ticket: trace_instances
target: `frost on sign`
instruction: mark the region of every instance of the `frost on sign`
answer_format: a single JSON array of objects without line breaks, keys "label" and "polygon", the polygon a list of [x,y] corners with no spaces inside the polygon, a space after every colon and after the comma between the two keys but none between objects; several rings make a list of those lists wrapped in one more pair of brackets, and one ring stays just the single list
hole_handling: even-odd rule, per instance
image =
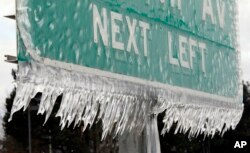
[{"label": "frost on sign", "polygon": [[151,116],[157,116],[160,112],[165,112],[163,134],[169,130],[174,122],[178,122],[176,132],[189,132],[190,136],[195,136],[201,133],[208,135],[213,135],[217,132],[223,133],[230,128],[235,128],[241,117],[242,111],[242,101],[239,61],[239,53],[237,41],[237,0],[191,0],[187,1],[175,0],[89,0],[63,0],[59,1],[51,0],[36,1],[32,0],[17,0],[18,53],[19,69],[17,95],[12,110],[12,114],[17,111],[28,106],[30,99],[35,96],[37,92],[43,92],[39,109],[39,113],[46,114],[46,121],[50,115],[57,97],[63,95],[61,106],[57,114],[61,119],[62,128],[71,124],[83,124],[85,128],[100,119],[103,124],[103,138],[114,129],[116,135],[120,135],[125,132],[140,133],[150,124],[155,124]]}]

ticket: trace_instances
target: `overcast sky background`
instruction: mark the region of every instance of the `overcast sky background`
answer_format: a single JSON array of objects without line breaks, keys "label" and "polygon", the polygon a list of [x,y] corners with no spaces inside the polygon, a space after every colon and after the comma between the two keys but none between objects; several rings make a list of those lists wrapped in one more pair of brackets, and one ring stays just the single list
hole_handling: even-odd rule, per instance
[{"label": "overcast sky background", "polygon": [[15,8],[15,0],[0,0],[0,138],[4,137],[3,136],[2,122],[1,118],[3,117],[5,110],[4,104],[6,96],[10,93],[13,88],[13,80],[11,74],[11,69],[14,68],[16,69],[16,65],[4,62],[4,55],[8,54],[12,55],[16,55],[16,32],[15,21],[3,17],[4,15],[9,14],[14,12]]},{"label": "overcast sky background", "polygon": [[[9,14],[14,13],[15,7],[15,0],[0,0],[0,77],[1,75],[0,82],[0,119],[4,114],[5,109],[4,104],[6,96],[10,93],[13,88],[13,80],[11,74],[11,69],[13,68],[17,69],[15,64],[11,64],[4,62],[4,55],[8,54],[11,55],[16,55],[16,30],[15,21],[10,19],[5,18],[2,16]],[[241,58],[243,74],[243,80],[246,80],[250,81],[250,25],[250,0],[239,0],[239,20],[240,36],[241,54]],[[2,129],[0,124],[0,134]],[[1,119],[0,122],[1,125]],[[1,138],[1,133],[0,136]]]},{"label": "overcast sky background", "polygon": [[2,101],[4,97],[8,94],[12,87],[11,69],[16,67],[16,65],[12,64],[7,64],[9,63],[4,62],[4,55],[7,54],[15,55],[16,53],[16,34],[15,21],[3,17],[3,15],[9,14],[14,12],[14,0],[0,0],[0,77],[1,75],[0,84],[0,102]]}]

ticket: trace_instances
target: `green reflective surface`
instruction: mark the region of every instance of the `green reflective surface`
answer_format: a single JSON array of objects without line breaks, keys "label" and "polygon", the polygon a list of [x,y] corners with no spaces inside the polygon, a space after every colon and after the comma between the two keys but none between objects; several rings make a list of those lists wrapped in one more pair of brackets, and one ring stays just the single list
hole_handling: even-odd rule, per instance
[{"label": "green reflective surface", "polygon": [[[237,83],[239,82],[237,54],[235,42],[236,42],[235,17],[235,0],[199,0],[189,0],[185,1],[171,0],[92,0],[48,0],[42,1],[28,0],[28,16],[31,27],[26,27],[32,38],[32,43],[35,47],[38,55],[51,59],[112,72],[167,84],[197,90],[222,96],[231,97],[237,96],[239,88]],[[21,37],[18,37],[18,60],[23,61],[28,60],[29,56],[25,50]]]}]

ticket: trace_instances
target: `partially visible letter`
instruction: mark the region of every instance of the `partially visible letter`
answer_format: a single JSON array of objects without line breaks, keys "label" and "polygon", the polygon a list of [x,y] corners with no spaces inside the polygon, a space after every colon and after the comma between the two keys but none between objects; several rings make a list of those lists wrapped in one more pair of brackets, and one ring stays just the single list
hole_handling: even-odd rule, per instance
[{"label": "partially visible letter", "polygon": [[181,66],[186,68],[190,68],[189,63],[188,61],[185,61],[184,56],[184,54],[188,54],[186,53],[187,47],[184,46],[187,45],[187,38],[183,36],[180,35],[179,38],[179,43],[180,57],[180,62]]},{"label": "partially visible letter", "polygon": [[139,53],[136,41],[135,40],[135,30],[137,22],[137,20],[135,19],[132,20],[132,24],[128,16],[126,16],[127,23],[129,31],[130,36],[129,37],[127,47],[127,51],[130,52],[133,45],[134,50],[136,54],[140,54]]},{"label": "partially visible letter", "polygon": [[116,49],[123,50],[124,50],[124,43],[117,41],[116,37],[118,33],[119,34],[120,32],[120,28],[116,23],[115,21],[119,21],[122,22],[122,15],[118,13],[114,12],[111,12],[111,19],[112,35],[112,47]]},{"label": "partially visible letter", "polygon": [[[181,0],[171,0],[170,3],[171,3],[171,7],[173,7],[177,6],[180,11],[181,11]],[[176,5],[176,3],[177,3],[177,4]]]},{"label": "partially visible letter", "polygon": [[147,56],[148,54],[148,49],[147,38],[148,40],[147,34],[147,30],[151,29],[150,28],[149,24],[145,22],[140,21],[139,24],[139,25],[142,29],[142,35],[144,38],[144,56]]},{"label": "partially visible letter", "polygon": [[104,7],[102,10],[103,22],[103,24],[101,20],[100,14],[96,5],[94,3],[93,6],[93,18],[94,34],[94,42],[97,43],[98,43],[98,32],[97,32],[99,28],[99,31],[101,35],[103,42],[105,46],[108,46],[108,36],[107,19],[107,11]]},{"label": "partially visible letter", "polygon": [[189,47],[190,55],[190,68],[193,69],[193,59],[195,56],[195,52],[194,47],[197,47],[197,42],[195,40],[191,39],[190,40],[190,44],[189,42],[190,48]]},{"label": "partially visible letter", "polygon": [[225,18],[224,20],[225,16],[225,3],[223,1],[219,0],[217,0],[217,7],[219,18],[219,24],[222,29],[224,26],[224,24],[225,20],[224,22]]},{"label": "partially visible letter", "polygon": [[178,59],[173,57],[172,41],[172,37],[170,32],[168,32],[168,39],[169,53],[169,60],[170,64],[179,66],[179,64]]},{"label": "partially visible letter", "polygon": [[213,9],[212,5],[211,0],[204,0],[203,3],[203,7],[202,20],[205,21],[206,21],[206,19],[207,15],[211,17],[211,20],[212,24],[215,24],[215,21],[213,13]]},{"label": "partially visible letter", "polygon": [[199,47],[201,52],[202,61],[201,65],[202,63],[202,70],[205,74],[206,71],[205,66],[205,58],[206,44],[204,43],[199,43]]}]

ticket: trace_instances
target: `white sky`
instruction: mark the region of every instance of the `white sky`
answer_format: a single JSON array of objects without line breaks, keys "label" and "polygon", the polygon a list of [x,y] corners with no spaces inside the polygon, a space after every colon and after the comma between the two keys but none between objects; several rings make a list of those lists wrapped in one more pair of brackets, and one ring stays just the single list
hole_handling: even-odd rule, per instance
[{"label": "white sky", "polygon": [[[0,77],[1,75],[0,82],[0,118],[3,114],[5,97],[6,97],[13,87],[13,80],[11,74],[11,70],[12,68],[16,68],[16,65],[4,62],[4,55],[8,54],[12,55],[16,55],[16,32],[15,21],[3,17],[4,15],[13,13],[15,9],[14,4],[15,0],[0,0]],[[250,81],[250,28],[249,30],[250,24],[250,0],[239,0],[239,5],[240,35],[241,53],[242,61],[243,79],[246,80]],[[1,132],[1,126],[0,128],[0,134]]]},{"label": "white sky", "polygon": [[8,54],[13,55],[17,54],[16,53],[16,42],[15,21],[8,19],[4,18],[3,16],[14,12],[14,0],[0,0],[0,138],[2,138],[3,137],[2,120],[1,118],[3,117],[5,108],[4,105],[5,100],[6,96],[10,93],[13,87],[13,80],[11,74],[11,70],[12,68],[16,68],[16,65],[12,64],[7,64],[9,63],[4,62],[4,55]]},{"label": "white sky", "polygon": [[9,64],[5,62],[4,61],[4,55],[6,54],[15,55],[16,53],[16,42],[15,21],[3,17],[4,15],[9,14],[14,12],[14,0],[1,0],[0,3],[0,77],[1,75],[0,84],[0,103],[7,94],[11,88],[12,84],[11,69],[17,67],[13,64]]},{"label": "white sky", "polygon": [[250,1],[248,0],[238,0],[239,2],[239,20],[240,36],[241,54],[242,61],[243,79],[247,81],[250,81],[250,28],[249,30],[250,24]]}]

